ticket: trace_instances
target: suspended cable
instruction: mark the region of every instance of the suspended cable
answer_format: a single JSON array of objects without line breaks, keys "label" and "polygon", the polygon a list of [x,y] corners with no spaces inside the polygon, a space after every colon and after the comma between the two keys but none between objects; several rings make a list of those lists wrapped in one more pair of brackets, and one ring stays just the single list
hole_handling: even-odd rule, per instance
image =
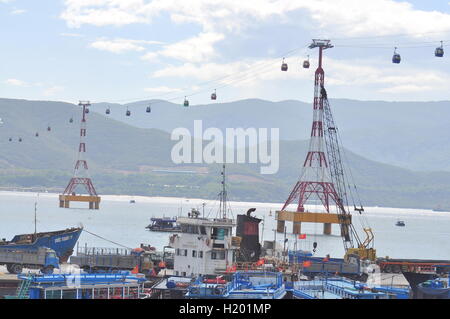
[{"label": "suspended cable", "polygon": [[83,229],[83,231],[88,233],[98,238],[102,239],[106,241],[114,244],[118,246],[120,246],[124,248],[129,249],[131,250],[132,248],[126,246],[121,244],[105,238],[101,236],[91,232],[85,229]]},{"label": "suspended cable", "polygon": [[[200,82],[193,85],[196,86],[204,86],[210,83],[220,83],[220,82],[237,75],[244,76],[248,73],[249,74],[253,73],[255,69],[257,70],[261,68],[267,67],[268,63],[271,65],[275,63],[272,61],[261,61],[253,65],[250,65],[246,71],[240,71],[227,75],[211,80]],[[184,87],[184,88],[170,92],[149,96],[136,98],[124,99],[110,101],[109,103],[113,103],[129,101],[137,101],[145,99],[152,99],[156,98],[170,95],[175,94],[180,94],[181,97],[186,96],[193,96],[199,93],[181,94],[181,92],[185,92],[192,87]],[[295,53],[303,49],[306,49],[306,46],[292,49],[273,59],[278,59],[281,57],[286,57],[291,56]],[[177,96],[168,100],[173,100],[179,98],[181,98]],[[221,87],[228,86],[226,85],[222,85]],[[202,88],[202,92],[204,91]]]}]

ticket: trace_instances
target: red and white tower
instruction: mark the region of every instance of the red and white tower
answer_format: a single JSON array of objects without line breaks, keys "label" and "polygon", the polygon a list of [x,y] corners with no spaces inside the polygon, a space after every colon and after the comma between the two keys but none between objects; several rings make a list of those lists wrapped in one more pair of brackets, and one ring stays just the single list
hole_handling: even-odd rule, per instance
[{"label": "red and white tower", "polygon": [[[89,209],[99,209],[100,197],[99,197],[91,180],[88,175],[88,166],[86,158],[85,160],[86,146],[86,129],[87,115],[89,111],[90,103],[89,101],[80,101],[78,105],[82,107],[82,115],[80,127],[80,138],[77,161],[76,160],[73,176],[70,180],[62,195],[60,195],[60,207],[69,208],[70,201],[89,202]],[[82,185],[87,193],[87,195],[76,194],[76,191],[79,185]]]},{"label": "red and white tower", "polygon": [[[299,234],[301,230],[301,222],[309,222],[324,223],[324,234],[331,234],[331,224],[344,222],[341,215],[330,212],[330,206],[336,205],[337,209],[343,208],[342,200],[339,196],[332,179],[330,173],[329,165],[326,154],[326,142],[324,138],[324,133],[325,127],[324,122],[325,118],[324,105],[324,77],[324,71],[322,67],[323,50],[333,47],[328,40],[315,40],[308,48],[319,48],[319,61],[318,66],[315,72],[314,93],[313,108],[313,119],[308,152],[305,159],[300,177],[290,194],[281,211],[277,212],[277,229],[280,233],[284,231],[285,220],[294,222],[293,233]],[[324,213],[306,211],[305,206],[306,203],[313,200],[321,202],[324,208]],[[295,212],[286,211],[287,206],[294,203],[296,204],[296,208]]]}]

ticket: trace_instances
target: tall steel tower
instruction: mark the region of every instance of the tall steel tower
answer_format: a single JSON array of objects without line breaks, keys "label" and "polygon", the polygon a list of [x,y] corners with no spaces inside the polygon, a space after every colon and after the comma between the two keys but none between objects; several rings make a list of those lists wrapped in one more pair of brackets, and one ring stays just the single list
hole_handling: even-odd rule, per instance
[{"label": "tall steel tower", "polygon": [[[99,197],[91,180],[88,176],[88,165],[85,158],[86,148],[86,125],[87,119],[86,115],[89,111],[90,103],[89,101],[80,101],[78,105],[82,107],[82,116],[80,126],[80,138],[77,161],[76,160],[73,176],[70,180],[62,195],[59,196],[60,203],[60,207],[69,208],[70,202],[72,201],[85,202],[89,202],[89,209],[99,209],[100,197]],[[83,185],[87,193],[87,195],[76,194],[76,190],[79,185]]]},{"label": "tall steel tower", "polygon": [[[342,199],[336,190],[330,171],[326,153],[327,144],[324,138],[325,122],[324,102],[327,98],[324,88],[324,71],[322,67],[322,63],[323,51],[333,47],[329,40],[324,40],[314,39],[309,49],[319,48],[318,66],[315,72],[313,108],[313,119],[308,153],[304,162],[301,175],[285,203],[281,211],[277,212],[277,229],[280,233],[284,231],[285,221],[293,221],[293,233],[298,234],[301,232],[301,222],[307,222],[324,223],[324,234],[331,234],[331,224],[351,223],[351,216],[344,218],[339,214],[330,213],[330,204],[335,204],[338,210],[342,207]],[[326,211],[322,213],[305,211],[305,202],[314,200],[319,201],[323,206]],[[298,205],[295,212],[290,212],[285,210],[288,206],[294,202]]]}]

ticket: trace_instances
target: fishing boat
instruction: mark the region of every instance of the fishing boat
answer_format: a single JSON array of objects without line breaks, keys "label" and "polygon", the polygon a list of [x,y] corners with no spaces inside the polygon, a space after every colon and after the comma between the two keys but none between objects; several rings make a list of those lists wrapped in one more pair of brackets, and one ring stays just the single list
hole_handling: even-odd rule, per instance
[{"label": "fishing boat", "polygon": [[37,232],[29,234],[25,234],[15,235],[9,242],[4,239],[0,241],[0,249],[11,249],[18,250],[16,249],[36,250],[42,247],[46,247],[54,250],[59,258],[60,262],[66,262],[73,252],[73,249],[79,238],[83,229],[82,227],[77,227],[68,229],[49,232]]},{"label": "fishing boat", "polygon": [[423,297],[427,299],[433,298],[438,299],[450,299],[450,295],[449,278],[436,278],[438,279],[428,280],[419,284],[417,287],[420,292],[421,292]]},{"label": "fishing boat", "polygon": [[233,276],[232,281],[228,284],[227,289],[224,293],[223,297],[229,299],[283,299],[286,295],[286,291],[281,272],[259,271],[237,271]]},{"label": "fishing boat", "polygon": [[390,299],[394,296],[385,291],[377,290],[366,285],[340,277],[332,277],[328,278],[324,278],[316,280],[306,281],[298,281],[294,283],[293,295],[294,299]]},{"label": "fishing boat", "polygon": [[158,217],[153,217],[150,219],[151,223],[145,228],[149,230],[149,231],[164,232],[177,232],[181,231],[181,227],[178,225],[176,217],[168,218],[169,217],[156,218]]},{"label": "fishing boat", "polygon": [[139,274],[135,275],[128,272],[124,271],[119,273],[93,274],[74,274],[70,273],[66,274],[44,275],[29,275],[21,274],[17,276],[21,282],[18,291],[16,295],[7,296],[7,299],[140,299],[146,297],[147,292],[144,288],[145,277]]},{"label": "fishing boat", "polygon": [[396,222],[396,226],[400,226],[401,227],[405,226],[405,222],[401,220],[399,220]]}]

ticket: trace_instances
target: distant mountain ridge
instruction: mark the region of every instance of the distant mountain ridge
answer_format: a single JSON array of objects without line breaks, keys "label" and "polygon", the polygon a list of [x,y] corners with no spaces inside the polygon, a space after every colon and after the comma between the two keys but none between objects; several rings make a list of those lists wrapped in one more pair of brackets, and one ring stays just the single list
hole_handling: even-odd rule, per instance
[{"label": "distant mountain ridge", "polygon": [[[88,116],[87,139],[87,158],[92,178],[99,193],[216,198],[220,181],[220,165],[187,164],[175,165],[170,158],[170,152],[176,141],[172,141],[169,134],[157,128],[144,129],[132,125],[133,118],[151,122],[155,126],[161,125],[157,106],[152,107],[152,113],[146,114],[144,104],[131,108],[132,114],[127,123],[102,114],[104,105],[93,105]],[[79,140],[79,126],[80,108],[70,103],[0,99],[0,116],[3,120],[0,130],[0,186],[35,187],[65,187],[72,172]],[[450,172],[417,172],[370,160],[345,150],[363,201],[367,205],[398,207],[423,207],[450,206]],[[228,164],[230,190],[233,200],[284,202],[299,175],[308,145],[308,140],[286,140],[280,142],[280,169],[276,175],[260,175],[258,164]],[[172,105],[164,112],[174,121],[173,125],[182,125],[192,110],[205,110],[200,107],[184,108],[178,105]],[[126,109],[119,106],[111,106],[111,115]],[[236,118],[244,124],[243,112],[236,111]],[[310,126],[306,124],[297,130],[309,132]],[[268,108],[274,107],[272,102],[264,102]],[[225,116],[224,121],[234,121]],[[23,139],[22,143],[17,142],[19,137]],[[46,131],[49,124],[52,131]],[[70,118],[74,119],[74,123],[69,123]],[[39,137],[34,136],[39,131]]]},{"label": "distant mountain ridge", "polygon": [[[356,153],[373,160],[415,170],[432,171],[441,170],[450,171],[450,148],[444,147],[450,143],[450,126],[447,119],[450,118],[450,101],[424,102],[404,102],[360,101],[344,99],[330,99],[333,113],[345,146]],[[226,103],[217,102],[205,105],[195,105],[185,109],[182,105],[159,100],[137,102],[123,105],[103,103],[95,105],[94,110],[104,114],[105,107],[111,107],[111,117],[115,119],[140,128],[155,128],[168,132],[177,127],[185,127],[192,130],[193,119],[202,119],[205,127],[216,127],[223,130],[228,127],[280,128],[280,137],[284,140],[301,140],[309,138],[312,118],[312,103],[289,100],[278,102],[273,102],[256,99],[249,99]],[[146,105],[152,105],[152,114],[145,114]],[[133,116],[125,117],[125,111],[128,106]]]}]

